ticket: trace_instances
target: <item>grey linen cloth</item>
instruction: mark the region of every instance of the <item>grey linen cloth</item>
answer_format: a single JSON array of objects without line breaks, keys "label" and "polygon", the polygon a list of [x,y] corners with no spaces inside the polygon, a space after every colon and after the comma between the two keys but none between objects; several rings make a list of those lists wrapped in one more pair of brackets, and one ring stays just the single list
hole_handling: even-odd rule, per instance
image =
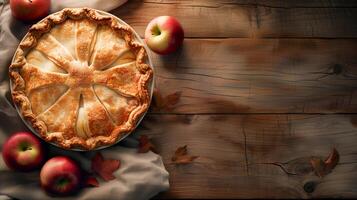
[{"label": "grey linen cloth", "polygon": [[[132,200],[148,199],[160,192],[169,189],[168,173],[163,165],[162,158],[157,154],[150,152],[142,154],[137,153],[137,148],[132,148],[138,145],[135,139],[128,137],[123,141],[116,145],[99,151],[83,152],[66,151],[49,144],[45,144],[46,150],[49,157],[57,155],[66,155],[79,162],[83,169],[90,171],[90,161],[96,152],[101,152],[105,158],[117,159],[121,161],[121,166],[114,174],[117,179],[107,182],[103,181],[102,179],[97,177],[100,183],[99,187],[84,188],[76,195],[59,199],[111,199]],[[0,149],[6,139],[14,132],[28,130],[23,123],[17,113],[12,104],[9,89],[8,67],[19,42],[26,32],[30,25],[24,23],[12,18],[10,9],[8,4],[4,3],[0,1]],[[55,197],[49,196],[40,189],[39,182],[39,170],[27,173],[17,172],[9,170],[0,156],[0,200],[9,197],[20,199],[58,199]],[[126,0],[114,0],[110,1],[104,0],[53,0],[52,3],[51,11],[54,12],[65,7],[80,7],[85,6],[107,11],[117,7],[126,2]]]}]

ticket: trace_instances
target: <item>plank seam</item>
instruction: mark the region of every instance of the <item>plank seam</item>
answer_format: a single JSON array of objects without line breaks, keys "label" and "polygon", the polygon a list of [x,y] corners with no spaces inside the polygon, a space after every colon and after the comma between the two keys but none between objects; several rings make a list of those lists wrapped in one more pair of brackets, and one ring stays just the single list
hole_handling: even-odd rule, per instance
[{"label": "plank seam", "polygon": [[[304,40],[308,39],[325,40],[357,40],[357,34],[356,37],[326,37],[322,36],[320,37],[314,36],[310,36],[292,37],[286,36],[272,37],[268,36],[260,37],[229,37],[221,36],[223,37],[217,36],[218,37],[210,36],[206,37],[198,36],[185,36],[185,39],[192,40],[223,40],[228,39],[226,40],[233,39],[287,39],[285,40],[291,39],[295,39]],[[141,39],[144,39],[144,37],[141,37]]]},{"label": "plank seam", "polygon": [[357,113],[297,113],[293,112],[285,113],[150,113],[149,111],[148,115],[357,115]]}]

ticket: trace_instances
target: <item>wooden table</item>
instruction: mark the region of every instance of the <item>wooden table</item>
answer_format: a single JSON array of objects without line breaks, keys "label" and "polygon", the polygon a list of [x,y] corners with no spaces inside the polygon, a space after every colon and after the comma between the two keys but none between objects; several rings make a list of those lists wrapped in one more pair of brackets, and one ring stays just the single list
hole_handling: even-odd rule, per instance
[{"label": "wooden table", "polygon": [[[182,49],[170,56],[159,56],[152,53],[155,68],[156,86],[163,96],[178,91],[182,94],[178,104],[171,110],[151,111],[144,119],[137,132],[143,134],[149,135],[163,157],[166,167],[170,173],[170,190],[158,196],[158,198],[277,198],[340,197],[357,197],[357,39],[357,1],[317,0],[283,1],[223,0],[219,1],[203,0],[190,1],[148,0],[143,2],[133,0],[112,12],[127,22],[142,36],[148,22],[157,15],[172,15],[180,20],[185,30],[185,41]],[[321,178],[312,173],[293,175],[285,173],[275,162],[283,163],[299,158],[314,156],[327,156],[334,146],[340,154],[340,160],[333,172]],[[190,154],[201,156],[191,164],[178,166],[171,163],[171,157],[176,148],[187,143]]]}]

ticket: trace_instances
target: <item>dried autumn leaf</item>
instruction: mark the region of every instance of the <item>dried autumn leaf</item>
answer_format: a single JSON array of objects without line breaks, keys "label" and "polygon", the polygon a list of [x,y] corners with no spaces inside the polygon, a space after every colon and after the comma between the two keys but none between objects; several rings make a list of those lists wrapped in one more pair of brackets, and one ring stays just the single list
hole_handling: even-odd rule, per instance
[{"label": "dried autumn leaf", "polygon": [[331,173],[332,169],[336,166],[339,160],[339,154],[335,148],[334,148],[327,158],[324,160],[320,159],[322,158],[317,158],[315,157],[311,158],[310,162],[313,168],[316,175],[320,177],[322,177],[330,173]]},{"label": "dried autumn leaf", "polygon": [[152,152],[157,153],[157,151],[155,147],[151,142],[147,135],[141,135],[139,139],[139,146],[138,153],[146,153],[151,150]]},{"label": "dried autumn leaf", "polygon": [[174,154],[173,159],[175,159],[180,156],[186,155],[187,153],[187,145],[181,147],[180,148],[179,146],[175,152],[175,156]]},{"label": "dried autumn leaf", "polygon": [[120,162],[119,160],[111,159],[104,159],[101,153],[97,153],[92,159],[91,169],[106,181],[112,180],[116,178],[115,177],[113,174],[120,166]]},{"label": "dried autumn leaf", "polygon": [[182,92],[180,91],[175,92],[164,97],[162,95],[159,91],[160,90],[155,89],[153,95],[153,108],[157,110],[172,110],[175,105],[179,102],[181,95]]},{"label": "dried autumn leaf", "polygon": [[339,154],[338,152],[334,147],[332,151],[329,155],[325,160],[324,162],[325,164],[325,171],[328,173],[330,173],[335,167],[338,163],[339,161]]},{"label": "dried autumn leaf", "polygon": [[172,157],[172,161],[176,164],[188,164],[192,162],[194,160],[198,158],[198,156],[192,156],[188,155],[187,150],[187,145],[181,147],[180,148],[179,146],[175,152],[174,156]]},{"label": "dried autumn leaf", "polygon": [[312,157],[310,160],[310,162],[315,173],[318,177],[322,177],[326,175],[325,170],[325,164],[322,160],[321,158]]},{"label": "dried autumn leaf", "polygon": [[97,179],[95,177],[91,176],[90,176],[86,178],[85,181],[85,186],[90,187],[99,187],[99,183]]},{"label": "dried autumn leaf", "polygon": [[166,96],[168,106],[173,106],[177,104],[178,103],[181,96],[182,91],[181,93],[181,91],[177,91],[177,92],[170,94]]},{"label": "dried autumn leaf", "polygon": [[188,164],[192,162],[194,160],[198,158],[198,156],[194,156],[184,155],[179,157],[173,162],[176,164]]}]

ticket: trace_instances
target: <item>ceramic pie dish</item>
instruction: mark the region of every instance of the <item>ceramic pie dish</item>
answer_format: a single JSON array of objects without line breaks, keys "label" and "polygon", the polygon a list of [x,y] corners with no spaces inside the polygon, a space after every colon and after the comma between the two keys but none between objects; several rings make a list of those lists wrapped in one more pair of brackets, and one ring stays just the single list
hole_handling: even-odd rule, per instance
[{"label": "ceramic pie dish", "polygon": [[9,69],[12,97],[19,113],[26,125],[45,141],[66,149],[79,150],[90,150],[102,148],[115,144],[134,130],[148,109],[151,100],[153,81],[153,68],[145,46],[138,35],[124,22],[118,18],[108,13],[88,8],[69,8],[50,15],[31,27],[19,45]]}]

